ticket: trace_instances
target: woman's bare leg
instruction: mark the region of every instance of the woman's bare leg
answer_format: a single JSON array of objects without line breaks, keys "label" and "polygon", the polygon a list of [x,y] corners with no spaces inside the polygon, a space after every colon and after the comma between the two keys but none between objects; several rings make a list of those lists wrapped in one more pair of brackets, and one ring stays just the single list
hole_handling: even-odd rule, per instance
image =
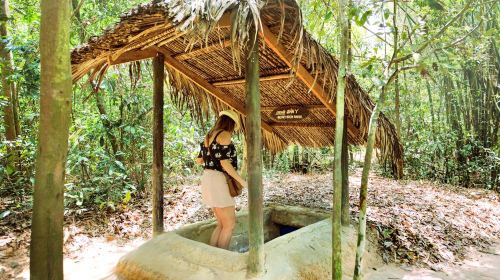
[{"label": "woman's bare leg", "polygon": [[221,221],[222,227],[217,244],[217,247],[225,249],[228,249],[231,240],[232,234],[236,222],[235,209],[234,205],[229,207],[217,208],[216,209],[218,217]]},{"label": "woman's bare leg", "polygon": [[210,243],[208,243],[212,246],[217,247],[217,245],[220,233],[222,229],[222,225],[220,220],[218,216],[216,208],[212,208],[212,210],[215,216],[217,221],[217,225],[213,232],[211,236]]}]

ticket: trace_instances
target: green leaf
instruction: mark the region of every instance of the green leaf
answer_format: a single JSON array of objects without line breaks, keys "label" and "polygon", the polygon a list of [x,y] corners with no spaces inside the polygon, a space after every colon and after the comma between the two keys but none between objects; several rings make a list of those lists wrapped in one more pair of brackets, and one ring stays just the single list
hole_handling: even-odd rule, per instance
[{"label": "green leaf", "polygon": [[122,162],[115,160],[115,164],[119,167],[120,170],[124,172],[125,171],[126,171],[125,167]]},{"label": "green leaf", "polygon": [[363,26],[366,22],[368,18],[372,13],[372,11],[370,10],[367,11],[366,10],[360,18],[356,18],[355,21],[358,26]]},{"label": "green leaf", "polygon": [[331,19],[333,15],[332,11],[328,11],[325,15],[324,20],[326,21],[330,19],[330,17]]},{"label": "green leaf", "polygon": [[122,204],[128,204],[128,203],[131,199],[131,192],[129,191],[127,191],[124,198],[122,202],[124,203]]},{"label": "green leaf", "polygon": [[384,18],[387,20],[391,14],[391,11],[389,9],[385,9],[384,12]]},{"label": "green leaf", "polygon": [[403,32],[402,34],[401,32],[401,39],[404,40],[408,39],[408,33],[407,32]]},{"label": "green leaf", "polygon": [[7,175],[9,175],[9,176],[13,174],[15,171],[15,170],[14,166],[10,165],[7,165],[6,170]]},{"label": "green leaf", "polygon": [[382,234],[384,237],[385,238],[389,238],[390,236],[393,232],[393,230],[391,229],[385,228],[387,229],[383,229]]},{"label": "green leaf", "polygon": [[437,0],[424,0],[424,5],[428,6],[433,9],[436,10],[445,10],[444,5],[441,1]]},{"label": "green leaf", "polygon": [[359,8],[357,7],[351,7],[348,12],[349,19],[357,18],[357,17],[359,13]]},{"label": "green leaf", "polygon": [[8,210],[5,211],[0,214],[0,219],[3,219],[8,216],[11,212]]},{"label": "green leaf", "polygon": [[497,34],[497,30],[494,28],[492,28],[488,30],[482,35],[487,36],[492,36],[496,34]]},{"label": "green leaf", "polygon": [[362,68],[363,68],[367,67],[371,65],[376,61],[376,57],[374,56],[373,55],[370,59],[364,62],[359,66]]}]

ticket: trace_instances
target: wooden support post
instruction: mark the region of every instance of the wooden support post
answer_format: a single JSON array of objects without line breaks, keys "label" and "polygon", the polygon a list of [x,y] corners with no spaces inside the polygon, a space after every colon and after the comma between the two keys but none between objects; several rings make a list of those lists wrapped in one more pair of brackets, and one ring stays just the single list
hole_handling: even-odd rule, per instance
[{"label": "wooden support post", "polygon": [[[262,146],[261,123],[260,101],[259,78],[259,39],[256,35],[255,26],[250,30],[250,38],[247,49],[246,74],[246,110],[247,114],[246,121],[246,131],[248,165],[247,164],[248,188],[249,220],[249,244],[248,275],[253,276],[261,274],[264,270],[264,253],[263,216],[263,200],[262,177],[262,157],[261,152]],[[256,38],[254,42],[253,38]]]},{"label": "wooden support post", "polygon": [[164,145],[163,141],[164,137],[163,122],[164,89],[164,54],[158,53],[156,57],[153,58],[153,77],[154,81],[153,100],[153,109],[154,113],[153,128],[153,155],[152,178],[153,208],[153,237],[163,232],[164,228],[163,219],[163,159]]}]

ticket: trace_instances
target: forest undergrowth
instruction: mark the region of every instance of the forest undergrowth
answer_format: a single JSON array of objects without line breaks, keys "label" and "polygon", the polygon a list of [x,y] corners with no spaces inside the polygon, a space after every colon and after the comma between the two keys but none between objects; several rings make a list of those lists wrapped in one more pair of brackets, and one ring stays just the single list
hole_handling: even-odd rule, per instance
[{"label": "forest undergrowth", "polygon": [[[481,189],[467,189],[423,181],[396,181],[372,174],[369,191],[368,226],[377,233],[380,253],[384,261],[424,266],[438,271],[445,263],[458,263],[464,259],[471,248],[487,252],[500,234],[500,196],[497,192]],[[78,258],[80,252],[100,237],[109,242],[117,242],[121,244],[130,244],[139,239],[151,239],[151,203],[147,193],[141,197],[134,198],[125,206],[118,207],[116,211],[83,210],[67,212],[65,217],[64,238],[65,257]],[[273,204],[294,205],[332,210],[332,173],[298,174],[272,173],[264,178],[264,197],[266,205]],[[13,279],[28,268],[29,262],[28,254],[30,235],[29,231],[31,211],[27,210],[11,213],[0,222],[0,279]],[[169,187],[165,194],[165,226],[167,231],[175,229],[187,224],[211,218],[211,213],[202,205],[197,177],[186,177],[184,183]],[[350,195],[352,222],[356,223],[360,177],[361,170],[356,169],[350,177]],[[237,200],[238,210],[244,209],[247,204],[246,190]],[[8,208],[11,201],[3,197],[0,201],[0,208]]]}]

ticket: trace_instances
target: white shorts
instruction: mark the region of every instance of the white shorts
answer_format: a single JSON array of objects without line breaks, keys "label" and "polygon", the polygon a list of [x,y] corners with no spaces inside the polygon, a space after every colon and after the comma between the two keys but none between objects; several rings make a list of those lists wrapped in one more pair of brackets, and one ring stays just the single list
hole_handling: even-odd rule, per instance
[{"label": "white shorts", "polygon": [[232,206],[235,206],[235,199],[230,195],[228,187],[224,173],[216,170],[205,169],[201,178],[201,184],[202,200],[205,205],[210,208],[215,207],[220,208]]}]

